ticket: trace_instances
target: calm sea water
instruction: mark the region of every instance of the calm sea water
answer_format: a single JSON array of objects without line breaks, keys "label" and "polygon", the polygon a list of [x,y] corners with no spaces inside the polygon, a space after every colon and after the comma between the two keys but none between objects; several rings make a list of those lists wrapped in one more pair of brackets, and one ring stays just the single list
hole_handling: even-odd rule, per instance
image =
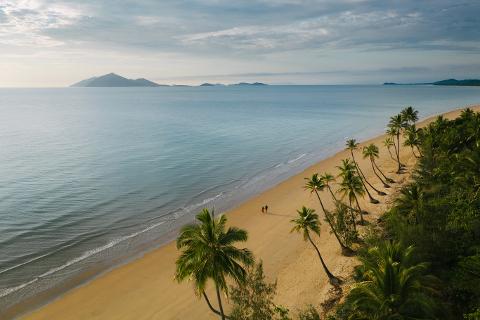
[{"label": "calm sea water", "polygon": [[172,231],[193,218],[194,214],[203,207],[215,207],[217,211],[223,211],[342,148],[346,136],[362,140],[382,132],[389,117],[408,105],[413,105],[424,117],[457,107],[480,102],[480,88],[417,86],[269,86],[265,87],[84,88],[40,89],[0,89],[0,310],[52,287],[57,286],[87,270],[101,270],[152,246],[160,244],[173,235]]}]

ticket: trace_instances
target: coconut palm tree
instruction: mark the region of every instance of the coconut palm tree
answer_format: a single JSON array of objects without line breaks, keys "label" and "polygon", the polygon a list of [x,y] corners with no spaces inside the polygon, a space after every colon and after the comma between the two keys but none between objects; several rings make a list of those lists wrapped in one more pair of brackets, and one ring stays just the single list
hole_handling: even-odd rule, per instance
[{"label": "coconut palm tree", "polygon": [[418,119],[418,111],[416,110],[411,106],[404,108],[400,113],[404,123],[405,123],[408,125],[415,125],[415,124]]},{"label": "coconut palm tree", "polygon": [[336,202],[338,201],[333,191],[332,192],[331,183],[332,183],[336,180],[335,179],[333,175],[327,172],[325,172],[320,178],[323,182],[329,191],[335,203]]},{"label": "coconut palm tree", "polygon": [[326,209],[322,201],[319,193],[325,189],[326,185],[323,180],[323,179],[319,177],[317,173],[314,173],[311,178],[305,178],[306,182],[304,188],[304,189],[308,190],[312,193],[315,193],[318,199],[325,216],[325,218],[329,225],[339,244],[341,246],[342,254],[350,254],[351,250],[342,242],[334,226],[329,213]]},{"label": "coconut palm tree", "polygon": [[396,148],[395,147],[394,141],[391,136],[387,136],[383,142],[384,146],[386,147],[389,153],[391,158],[395,161],[397,161],[397,160],[392,154],[390,148],[392,147]]},{"label": "coconut palm tree", "polygon": [[[214,218],[214,212],[204,208],[196,217],[198,224],[189,224],[181,228],[180,234],[177,239],[177,248],[182,251],[176,262],[176,269],[175,278],[180,282],[186,279],[193,280],[196,294],[203,295],[210,309],[223,320],[228,318],[225,314],[222,303],[220,291],[227,292],[227,276],[238,283],[242,283],[246,277],[245,266],[252,265],[254,260],[252,253],[247,248],[239,249],[233,245],[237,242],[245,242],[247,239],[247,232],[241,229],[234,227],[225,228],[227,219],[224,215],[218,218]],[[206,287],[208,280],[212,280],[215,285],[216,293],[219,307],[219,311],[213,308],[205,292]]]},{"label": "coconut palm tree", "polygon": [[[363,213],[358,201],[357,195],[363,196],[365,193],[364,185],[363,185],[354,165],[347,158],[342,161],[342,166],[338,167],[340,171],[339,177],[343,179],[337,192],[341,193],[343,198],[346,197],[348,198],[351,208],[352,206],[352,201],[356,203],[358,210],[360,214],[362,225],[364,222]],[[351,213],[354,226],[354,230],[356,231],[355,216],[354,211],[351,209]]]},{"label": "coconut palm tree", "polygon": [[400,161],[400,142],[399,140],[401,131],[404,125],[404,122],[400,113],[398,115],[391,117],[388,125],[389,129],[389,134],[394,135],[395,135],[397,141],[396,144],[396,153],[398,165],[398,168],[397,173],[401,173],[403,165]]},{"label": "coconut palm tree", "polygon": [[369,192],[368,193],[368,189],[365,185],[365,183],[369,185],[373,190],[377,192],[377,194],[383,196],[387,194],[377,189],[368,181],[363,173],[363,172],[356,161],[353,151],[354,150],[358,149],[358,144],[355,139],[350,139],[346,141],[347,150],[351,150],[350,151],[352,158],[354,164],[366,191],[369,196],[371,204],[372,203],[378,203],[378,200],[372,198]]},{"label": "coconut palm tree", "polygon": [[421,213],[423,209],[423,192],[419,184],[413,183],[403,187],[400,191],[400,195],[395,201],[398,212],[404,216],[412,223],[418,224],[419,222]]},{"label": "coconut palm tree", "polygon": [[[369,158],[369,159],[371,163],[373,172],[374,172],[377,177],[383,184],[385,188],[390,188],[390,186],[386,182],[387,181],[391,183],[392,179],[387,178],[376,164],[375,162],[375,158],[379,158],[379,150],[377,146],[375,144],[371,143],[363,148],[363,158]],[[385,181],[378,175],[377,171],[379,171],[385,180]]]},{"label": "coconut palm tree", "polygon": [[370,248],[365,256],[360,257],[362,264],[359,269],[363,271],[363,281],[355,285],[346,298],[346,303],[351,309],[351,316],[355,319],[437,319],[435,312],[435,304],[432,296],[436,294],[435,285],[438,281],[435,277],[426,274],[428,265],[424,263],[414,264],[412,258],[414,249],[412,245],[404,250],[398,242],[388,243]]},{"label": "coconut palm tree", "polygon": [[320,178],[328,189],[336,205],[341,205],[346,207],[350,210],[358,211],[358,209],[351,207],[337,199],[337,198],[331,187],[331,183],[335,181],[335,177],[329,173],[327,172],[325,172]]},{"label": "coconut palm tree", "polygon": [[[415,125],[409,125],[405,130],[405,135],[404,146],[408,146],[411,148],[413,155],[418,159],[421,155],[419,146],[420,146],[419,130],[416,129]],[[420,155],[417,156],[414,149],[415,147],[419,151]]]},{"label": "coconut palm tree", "polygon": [[309,241],[311,245],[315,248],[323,268],[328,277],[331,284],[337,286],[342,282],[329,271],[318,248],[313,241],[311,237],[310,232],[312,232],[320,236],[320,222],[316,213],[314,209],[308,208],[304,206],[299,210],[297,210],[298,216],[297,218],[290,220],[294,225],[290,232],[295,232],[302,233],[305,241]]}]

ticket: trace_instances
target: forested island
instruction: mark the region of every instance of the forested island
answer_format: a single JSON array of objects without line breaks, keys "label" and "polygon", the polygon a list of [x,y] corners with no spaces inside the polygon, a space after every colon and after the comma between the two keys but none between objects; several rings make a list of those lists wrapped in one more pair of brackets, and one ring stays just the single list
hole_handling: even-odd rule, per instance
[{"label": "forested island", "polygon": [[447,86],[480,86],[480,80],[478,79],[466,79],[462,80],[450,79],[445,79],[447,80],[435,81],[437,82],[423,83],[404,83],[386,82],[382,85],[428,85]]}]

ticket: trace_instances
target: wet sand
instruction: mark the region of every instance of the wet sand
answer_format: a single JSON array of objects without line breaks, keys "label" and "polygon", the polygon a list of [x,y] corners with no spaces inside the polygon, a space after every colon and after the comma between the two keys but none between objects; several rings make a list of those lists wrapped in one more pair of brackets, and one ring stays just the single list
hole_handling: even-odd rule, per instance
[{"label": "wet sand", "polygon": [[[257,260],[263,260],[266,276],[271,281],[277,280],[277,293],[276,302],[289,308],[293,313],[310,303],[321,309],[321,305],[329,296],[328,292],[331,288],[318,260],[316,253],[309,244],[305,243],[301,235],[289,233],[292,226],[290,220],[296,215],[296,211],[303,205],[316,209],[322,220],[321,236],[315,240],[329,268],[335,275],[348,279],[357,261],[355,257],[342,256],[338,243],[323,220],[323,214],[315,196],[303,190],[304,178],[316,173],[329,172],[336,176],[339,172],[336,168],[343,159],[351,157],[348,151],[342,151],[316,164],[249,200],[227,213],[229,224],[248,230],[249,238],[246,246],[253,251]],[[211,313],[205,302],[195,297],[191,284],[187,283],[178,284],[174,279],[175,261],[178,254],[174,243],[170,243],[146,254],[142,257],[106,273],[80,287],[73,289],[54,301],[24,316],[23,319],[67,320],[74,319],[216,319],[219,318]],[[386,136],[382,135],[360,143],[359,149],[356,153],[356,158],[369,181],[377,188],[385,191],[389,195],[381,196],[372,193],[381,203],[376,205],[369,203],[367,198],[361,200],[360,205],[371,214],[364,217],[371,223],[375,223],[380,214],[390,205],[401,184],[407,180],[415,160],[409,148],[401,147],[401,160],[407,164],[407,172],[400,175],[395,174],[396,166],[382,142]],[[388,189],[383,189],[382,185],[373,174],[369,161],[362,158],[360,149],[368,143],[375,143],[380,149],[380,158],[377,162],[386,175],[397,181]],[[320,195],[329,209],[333,205],[329,193],[325,192]],[[448,118],[455,118],[461,110],[454,110],[443,115]],[[436,118],[434,117],[421,121],[417,126],[422,126]],[[261,209],[266,203],[269,207],[268,214],[262,214]],[[207,292],[216,306],[211,285]],[[480,112],[480,106],[476,106],[475,110]]]}]

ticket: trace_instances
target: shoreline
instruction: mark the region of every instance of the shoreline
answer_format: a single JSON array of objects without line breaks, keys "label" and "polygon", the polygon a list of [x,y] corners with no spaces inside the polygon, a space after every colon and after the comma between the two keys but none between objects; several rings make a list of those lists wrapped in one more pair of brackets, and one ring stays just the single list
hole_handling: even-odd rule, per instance
[{"label": "shoreline", "polygon": [[[28,319],[166,319],[189,319],[193,317],[203,319],[215,319],[203,302],[196,298],[190,285],[185,283],[179,284],[173,281],[174,262],[177,254],[173,241],[169,241],[135,256],[100,273],[93,278],[81,283],[55,298],[40,304],[38,309],[31,311],[32,307],[11,315]],[[278,279],[278,302],[292,309],[310,303],[319,306],[319,296],[325,296],[328,286],[322,273],[308,271],[318,269],[314,254],[297,235],[289,234],[289,221],[301,202],[319,211],[319,206],[313,197],[301,189],[303,178],[314,172],[327,170],[336,174],[335,166],[339,164],[341,158],[349,157],[345,151],[339,151],[327,157],[228,210],[229,224],[244,228],[248,231],[250,236],[246,246],[252,249],[257,259],[263,259],[266,275],[269,280]],[[348,274],[354,259],[341,256],[338,246],[323,223],[319,247],[335,274]],[[374,141],[381,147],[381,157],[379,164],[391,175],[388,153],[379,142],[385,136],[382,134],[361,142],[361,146]],[[383,211],[388,201],[379,198],[383,204],[374,207],[364,201],[360,203],[373,213],[365,218],[370,221],[379,213],[373,211]],[[444,113],[440,113],[419,121],[419,126],[428,123],[441,114],[450,119],[466,107]],[[261,214],[260,209],[266,202],[272,211],[267,215]],[[401,158],[412,158],[405,149]],[[358,159],[361,166],[367,168],[366,161]],[[371,177],[371,170],[366,170],[367,178]],[[177,229],[168,233],[177,233]]]}]

